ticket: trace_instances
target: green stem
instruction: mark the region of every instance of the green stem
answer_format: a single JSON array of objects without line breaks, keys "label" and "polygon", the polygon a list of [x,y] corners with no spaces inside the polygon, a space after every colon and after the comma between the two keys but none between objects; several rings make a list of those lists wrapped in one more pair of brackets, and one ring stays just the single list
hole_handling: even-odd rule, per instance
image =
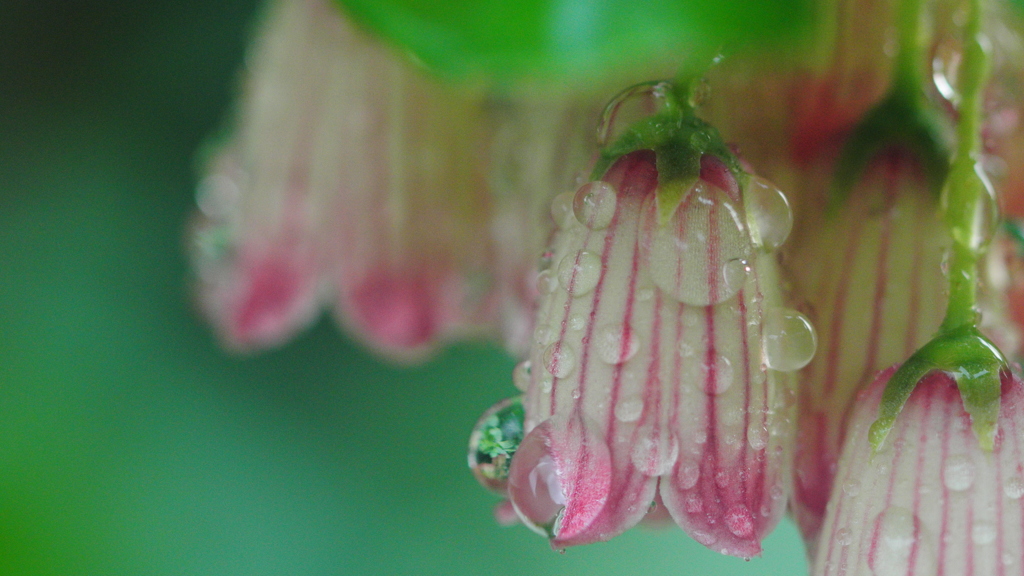
[{"label": "green stem", "polygon": [[982,101],[989,70],[989,58],[981,37],[982,0],[971,0],[969,20],[965,26],[963,57],[960,73],[960,85],[961,103],[957,128],[958,142],[943,200],[945,221],[953,233],[954,243],[949,270],[950,298],[942,329],[946,331],[969,322],[973,324],[976,320],[977,266],[984,247],[978,239],[978,210],[985,210],[983,194],[989,193],[975,170],[981,146]]},{"label": "green stem", "polygon": [[924,84],[923,69],[924,52],[921,40],[921,20],[923,5],[923,0],[903,0],[899,3],[897,18],[897,27],[899,38],[898,50],[896,54],[892,92],[916,98]]}]

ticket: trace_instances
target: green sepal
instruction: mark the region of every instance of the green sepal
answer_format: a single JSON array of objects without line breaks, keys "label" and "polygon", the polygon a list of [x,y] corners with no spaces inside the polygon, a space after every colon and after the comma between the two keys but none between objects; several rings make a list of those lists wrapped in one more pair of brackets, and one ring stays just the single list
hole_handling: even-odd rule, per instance
[{"label": "green sepal", "polygon": [[916,386],[932,370],[944,370],[956,381],[965,409],[971,415],[972,427],[982,449],[992,451],[997,428],[1001,394],[1001,372],[1007,369],[1007,361],[997,347],[969,323],[940,334],[912,355],[891,377],[883,393],[877,418],[869,430],[869,439],[875,452],[879,449],[893,426],[897,417]]},{"label": "green sepal", "polygon": [[891,147],[900,147],[913,154],[919,161],[924,172],[928,186],[938,199],[950,168],[950,146],[939,113],[927,105],[923,97],[916,97],[898,89],[892,93],[865,115],[846,141],[836,165],[826,213],[831,217],[841,209],[855,184],[860,180],[870,163],[878,154]]},{"label": "green sepal", "polygon": [[623,133],[618,139],[601,151],[591,176],[592,180],[600,179],[616,160],[627,154],[640,150],[651,150],[655,152],[658,175],[658,188],[656,192],[656,200],[659,224],[664,225],[670,219],[700,176],[700,159],[703,154],[712,154],[724,162],[738,182],[743,183],[745,174],[736,157],[725,143],[717,129],[694,115],[692,109],[688,107],[673,108],[637,122]]}]

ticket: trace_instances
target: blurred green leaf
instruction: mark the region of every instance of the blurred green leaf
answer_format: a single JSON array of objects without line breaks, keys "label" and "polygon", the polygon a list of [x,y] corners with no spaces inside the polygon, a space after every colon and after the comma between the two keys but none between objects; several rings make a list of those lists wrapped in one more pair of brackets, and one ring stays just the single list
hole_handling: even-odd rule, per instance
[{"label": "blurred green leaf", "polygon": [[409,51],[429,67],[447,76],[470,78],[481,76],[500,81],[557,79],[561,81],[583,81],[641,65],[679,63],[688,51],[777,46],[798,38],[810,25],[813,4],[808,0],[652,0],[646,3],[623,0],[453,0],[438,2],[417,0],[337,0],[354,18],[372,30]]}]

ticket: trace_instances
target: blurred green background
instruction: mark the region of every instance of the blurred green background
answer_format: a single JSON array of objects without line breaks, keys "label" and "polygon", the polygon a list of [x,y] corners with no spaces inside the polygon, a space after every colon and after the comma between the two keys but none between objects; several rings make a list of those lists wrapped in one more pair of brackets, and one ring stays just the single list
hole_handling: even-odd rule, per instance
[{"label": "blurred green background", "polygon": [[188,292],[183,230],[193,202],[195,152],[223,119],[231,100],[251,20],[259,6],[253,0],[137,2],[5,0],[0,11],[0,575],[196,575],[519,574],[803,574],[806,570],[795,528],[789,520],[767,541],[765,558],[746,562],[708,552],[677,530],[634,530],[611,542],[555,553],[524,527],[500,528],[490,519],[495,498],[478,487],[465,467],[465,442],[476,417],[494,401],[514,393],[509,376],[514,362],[492,346],[467,344],[447,351],[425,366],[402,370],[383,364],[339,334],[327,319],[285,348],[251,358],[223,353],[196,314]]}]

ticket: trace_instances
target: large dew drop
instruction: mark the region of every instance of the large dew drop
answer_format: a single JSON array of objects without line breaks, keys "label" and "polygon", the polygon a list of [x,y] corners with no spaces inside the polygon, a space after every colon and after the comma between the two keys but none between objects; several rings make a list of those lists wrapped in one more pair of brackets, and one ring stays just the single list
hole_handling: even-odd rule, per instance
[{"label": "large dew drop", "polygon": [[744,196],[748,223],[754,243],[767,251],[774,251],[784,243],[791,231],[793,223],[793,216],[787,199],[783,193],[768,180],[755,176],[751,176],[744,192]]},{"label": "large dew drop", "polygon": [[590,251],[580,251],[564,257],[558,265],[558,279],[561,286],[572,296],[581,296],[589,293],[597,286],[601,273],[601,262],[600,257]]},{"label": "large dew drop", "polygon": [[963,491],[968,489],[973,485],[976,473],[975,466],[967,456],[963,455],[955,455],[949,457],[943,468],[942,475],[945,486],[952,491]]},{"label": "large dew drop", "polygon": [[658,224],[653,200],[646,207],[642,241],[649,251],[649,272],[654,283],[667,295],[682,303],[700,306],[717,304],[735,295],[744,285],[749,268],[747,263],[752,247],[751,241],[740,210],[725,193],[699,180],[688,194],[687,198],[664,227]]},{"label": "large dew drop", "polygon": [[817,343],[817,336],[810,321],[802,314],[793,310],[784,308],[772,308],[765,312],[763,328],[763,345],[765,362],[769,368],[785,372],[798,370],[808,364],[815,354]]},{"label": "large dew drop", "polygon": [[514,508],[526,525],[539,534],[552,538],[558,531],[558,520],[566,504],[566,494],[560,481],[558,465],[547,444],[549,440],[546,427],[539,426],[526,436],[519,448],[514,465],[511,469],[508,481],[508,493]]},{"label": "large dew drop", "polygon": [[576,192],[573,202],[573,210],[575,217],[581,224],[593,230],[599,230],[609,227],[614,217],[616,206],[616,191],[611,184],[601,181],[592,181],[581,186]]},{"label": "large dew drop", "polygon": [[511,460],[523,440],[524,430],[524,410],[521,396],[501,401],[487,410],[477,422],[470,437],[468,456],[468,463],[476,478],[484,487],[499,493],[505,493]]},{"label": "large dew drop", "polygon": [[932,574],[935,560],[930,535],[921,522],[910,510],[895,506],[887,509],[877,516],[874,523],[874,538],[877,544],[871,551],[868,558],[870,567],[876,576],[895,576],[909,574]]}]

